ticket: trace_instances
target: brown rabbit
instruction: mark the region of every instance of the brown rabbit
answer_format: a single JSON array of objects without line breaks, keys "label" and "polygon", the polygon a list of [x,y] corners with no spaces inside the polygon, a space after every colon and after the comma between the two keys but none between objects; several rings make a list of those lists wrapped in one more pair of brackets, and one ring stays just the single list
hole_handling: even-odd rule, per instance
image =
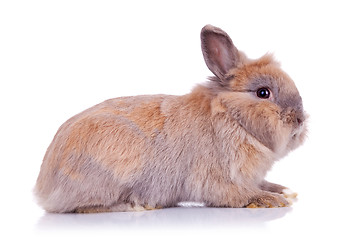
[{"label": "brown rabbit", "polygon": [[257,60],[250,60],[243,53],[238,51],[227,34],[219,28],[208,25],[201,30],[202,50],[206,64],[215,75],[206,84],[197,86],[191,93],[181,96],[158,95],[127,97],[111,99],[90,108],[71,118],[60,127],[45,155],[35,189],[40,205],[49,212],[92,212],[141,210],[175,206],[182,201],[203,202],[206,206],[221,207],[281,207],[289,205],[284,192],[285,187],[267,182],[263,179],[274,162],[301,144],[304,140],[306,129],[302,100],[295,85],[288,75],[281,70],[278,63],[268,54]]}]

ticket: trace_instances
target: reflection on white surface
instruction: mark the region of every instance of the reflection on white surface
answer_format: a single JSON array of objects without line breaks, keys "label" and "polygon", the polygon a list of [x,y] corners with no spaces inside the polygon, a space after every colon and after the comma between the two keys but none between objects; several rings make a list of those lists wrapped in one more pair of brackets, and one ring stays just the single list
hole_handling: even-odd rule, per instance
[{"label": "reflection on white surface", "polygon": [[181,227],[193,228],[200,227],[222,227],[235,226],[239,227],[244,226],[263,226],[266,222],[281,218],[293,209],[289,207],[285,208],[257,209],[235,208],[218,208],[196,207],[179,207],[173,208],[139,212],[121,212],[107,213],[85,214],[55,214],[45,213],[40,219],[37,225],[37,230],[66,229],[71,230],[89,228],[108,228],[117,229],[146,228],[168,227],[172,228]]}]

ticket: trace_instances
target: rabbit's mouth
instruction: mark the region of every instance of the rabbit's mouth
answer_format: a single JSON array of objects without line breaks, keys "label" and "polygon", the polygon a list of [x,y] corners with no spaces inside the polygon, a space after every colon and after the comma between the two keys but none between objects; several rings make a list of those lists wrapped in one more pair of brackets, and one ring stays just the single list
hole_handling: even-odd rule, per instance
[{"label": "rabbit's mouth", "polygon": [[292,133],[292,138],[295,138],[303,133],[306,128],[306,126],[305,121],[297,121],[296,127],[294,129]]},{"label": "rabbit's mouth", "polygon": [[289,127],[290,133],[288,136],[288,141],[286,145],[285,152],[291,151],[301,145],[304,141],[306,137],[307,129],[307,120],[308,116],[302,109],[296,110],[292,108],[285,108],[281,113],[281,118],[285,126]]},{"label": "rabbit's mouth", "polygon": [[307,131],[307,123],[309,116],[307,113],[303,112],[302,111],[301,116],[300,114],[297,118],[296,124],[297,123],[295,128],[294,129],[293,133],[293,137],[295,137],[302,134]]},{"label": "rabbit's mouth", "polygon": [[292,150],[301,145],[304,141],[306,137],[307,133],[307,121],[306,121],[308,117],[309,116],[305,115],[304,119],[301,123],[297,125],[292,132],[290,140],[288,144],[288,148],[291,150]]}]

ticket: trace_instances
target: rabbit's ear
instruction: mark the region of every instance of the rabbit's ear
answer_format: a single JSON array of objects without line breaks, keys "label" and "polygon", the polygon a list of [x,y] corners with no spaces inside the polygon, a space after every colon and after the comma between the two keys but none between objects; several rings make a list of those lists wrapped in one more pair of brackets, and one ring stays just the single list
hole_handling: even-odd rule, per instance
[{"label": "rabbit's ear", "polygon": [[201,32],[201,40],[202,52],[206,63],[208,67],[220,80],[224,80],[225,75],[227,74],[229,70],[237,66],[240,59],[240,54],[238,50],[237,50],[228,34],[219,28],[210,25],[206,25]]}]

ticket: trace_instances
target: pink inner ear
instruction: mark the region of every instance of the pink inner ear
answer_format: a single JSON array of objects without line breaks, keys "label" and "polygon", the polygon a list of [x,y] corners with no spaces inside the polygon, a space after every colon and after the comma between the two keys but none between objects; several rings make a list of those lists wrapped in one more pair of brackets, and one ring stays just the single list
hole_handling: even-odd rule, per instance
[{"label": "pink inner ear", "polygon": [[209,56],[212,61],[219,69],[222,74],[226,73],[231,67],[232,62],[231,61],[226,44],[226,43],[223,42],[221,38],[215,36],[210,38],[208,42],[209,50]]}]

